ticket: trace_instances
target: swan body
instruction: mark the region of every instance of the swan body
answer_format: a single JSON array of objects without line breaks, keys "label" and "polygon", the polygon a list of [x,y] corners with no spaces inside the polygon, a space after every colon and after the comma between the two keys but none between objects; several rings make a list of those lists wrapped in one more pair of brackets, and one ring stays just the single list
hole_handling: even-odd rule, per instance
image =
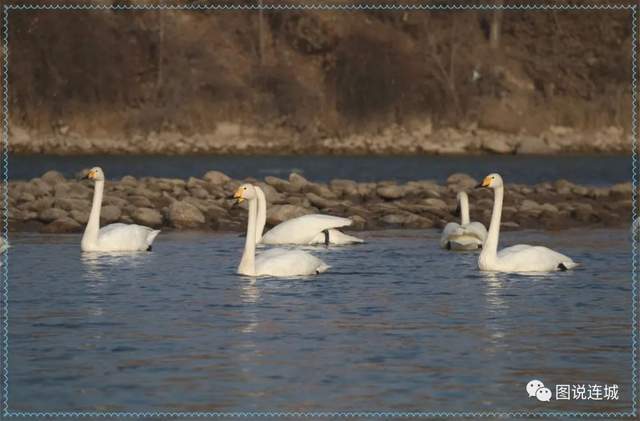
[{"label": "swan body", "polygon": [[281,277],[314,275],[326,271],[329,267],[320,259],[306,252],[299,250],[273,249],[264,252],[257,256],[255,255],[257,227],[258,205],[258,197],[257,188],[249,184],[244,184],[238,188],[234,196],[238,201],[249,200],[249,217],[245,242],[245,248],[237,272],[242,275],[253,276],[270,276]]},{"label": "swan body", "polygon": [[268,275],[280,277],[292,276],[292,265],[296,267],[296,272],[294,275],[311,275],[320,273],[326,271],[329,267],[321,260],[310,254],[300,250],[289,250],[278,248],[265,251],[256,257],[255,264],[256,276]]},{"label": "swan body", "polygon": [[84,251],[106,251],[110,252],[143,251],[151,250],[152,243],[160,231],[141,225],[116,223],[99,228],[100,214],[102,203],[104,184],[104,173],[99,167],[95,167],[84,177],[95,181],[93,201],[89,219],[81,241],[81,249]]},{"label": "swan body", "polygon": [[482,247],[487,234],[486,229],[482,223],[478,222],[470,222],[468,196],[466,192],[459,192],[457,196],[458,204],[461,214],[461,223],[450,222],[445,227],[442,233],[440,241],[441,247],[453,250],[475,250]]},{"label": "swan body", "polygon": [[516,245],[497,251],[499,236],[504,188],[503,180],[500,175],[495,173],[487,176],[478,187],[487,187],[494,190],[494,203],[489,231],[478,260],[478,267],[484,271],[507,272],[547,272],[559,270],[566,270],[574,268],[577,264],[569,257],[543,246]]},{"label": "swan body", "polygon": [[253,186],[257,194],[258,204],[256,234],[256,238],[258,243],[275,245],[280,244],[302,244],[306,245],[315,244],[326,244],[341,245],[359,243],[364,241],[356,237],[345,234],[336,229],[342,227],[351,225],[352,221],[347,218],[318,214],[305,215],[282,222],[263,235],[264,227],[266,223],[266,198],[261,188],[257,186]]}]

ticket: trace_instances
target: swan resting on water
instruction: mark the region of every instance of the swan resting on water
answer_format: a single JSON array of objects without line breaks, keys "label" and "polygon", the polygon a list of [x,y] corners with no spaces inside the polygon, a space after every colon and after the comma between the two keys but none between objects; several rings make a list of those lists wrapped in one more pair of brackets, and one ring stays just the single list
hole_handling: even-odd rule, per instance
[{"label": "swan resting on water", "polygon": [[504,185],[501,175],[494,173],[485,177],[477,187],[489,188],[494,190],[494,202],[491,220],[488,233],[478,260],[478,267],[484,271],[507,272],[547,272],[559,270],[567,270],[578,266],[571,258],[546,247],[526,245],[516,245],[497,251],[499,236],[504,190]]},{"label": "swan resting on water", "polygon": [[95,181],[94,193],[91,211],[81,242],[81,247],[82,251],[96,251],[113,252],[136,251],[150,251],[155,237],[161,232],[158,230],[154,230],[149,227],[133,224],[114,223],[101,228],[99,227],[105,179],[104,173],[100,167],[93,167],[84,178]]},{"label": "swan resting on water", "polygon": [[451,222],[444,227],[441,237],[440,242],[441,247],[451,250],[475,250],[482,247],[487,234],[487,230],[483,224],[479,222],[470,222],[468,196],[466,192],[462,191],[457,194],[458,207],[461,217],[461,223]]},{"label": "swan resting on water", "polygon": [[250,184],[242,184],[235,193],[234,197],[239,203],[245,200],[249,201],[249,213],[244,251],[237,272],[242,275],[253,276],[272,276],[279,277],[313,275],[326,271],[329,267],[320,259],[306,252],[300,250],[270,249],[256,256],[255,254],[257,233],[258,199],[257,189]]},{"label": "swan resting on water", "polygon": [[313,244],[340,245],[363,243],[362,239],[343,233],[335,228],[349,226],[354,222],[347,218],[318,214],[305,215],[282,222],[263,235],[264,227],[266,223],[266,197],[260,186],[253,186],[257,195],[258,205],[256,235],[256,242],[264,244],[298,244],[309,245]]}]

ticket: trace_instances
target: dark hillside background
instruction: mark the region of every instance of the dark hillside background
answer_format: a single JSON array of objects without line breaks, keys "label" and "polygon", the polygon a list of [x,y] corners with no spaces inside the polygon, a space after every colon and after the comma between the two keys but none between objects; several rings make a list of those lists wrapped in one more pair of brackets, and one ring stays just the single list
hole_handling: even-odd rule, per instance
[{"label": "dark hillside background", "polygon": [[86,139],[106,139],[123,144],[139,143],[165,132],[175,136],[162,142],[184,142],[183,152],[207,152],[211,148],[186,140],[219,135],[211,144],[225,142],[225,131],[240,131],[239,136],[287,137],[311,150],[321,139],[380,133],[392,126],[410,132],[452,128],[458,130],[483,130],[535,136],[556,125],[586,132],[612,126],[628,132],[630,128],[631,24],[630,11],[506,11],[502,12],[460,11],[381,12],[367,11],[26,11],[10,11],[10,113],[12,133],[17,133],[12,148],[18,152],[75,152]]}]

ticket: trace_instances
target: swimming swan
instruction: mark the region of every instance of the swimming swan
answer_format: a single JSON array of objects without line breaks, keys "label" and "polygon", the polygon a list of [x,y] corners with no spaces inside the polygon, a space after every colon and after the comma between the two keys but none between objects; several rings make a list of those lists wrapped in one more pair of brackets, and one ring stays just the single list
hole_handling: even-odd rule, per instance
[{"label": "swimming swan", "polygon": [[487,234],[487,230],[481,222],[470,222],[468,196],[466,192],[462,191],[457,194],[458,208],[461,214],[461,224],[454,222],[450,222],[445,226],[441,236],[440,243],[441,247],[452,250],[475,250],[482,247]]},{"label": "swimming swan", "polygon": [[256,232],[256,242],[266,244],[301,244],[308,245],[312,244],[341,245],[359,243],[364,243],[362,239],[345,234],[335,228],[352,225],[352,220],[345,218],[327,215],[317,214],[305,215],[282,222],[263,235],[264,227],[266,223],[266,198],[264,193],[260,187],[254,186],[256,192],[258,197],[258,208]]},{"label": "swimming swan", "polygon": [[475,187],[486,187],[494,190],[494,204],[488,234],[478,260],[478,267],[484,271],[507,272],[545,272],[570,269],[578,265],[571,258],[543,246],[517,245],[505,248],[497,253],[504,189],[503,180],[499,174],[494,173],[485,177],[481,184]]},{"label": "swimming swan", "polygon": [[100,167],[93,167],[84,178],[95,181],[94,193],[92,206],[88,222],[81,241],[81,250],[86,251],[150,251],[152,243],[160,231],[149,228],[141,225],[117,223],[111,224],[99,229],[100,215],[103,195],[105,175]]},{"label": "swimming swan", "polygon": [[329,268],[323,261],[306,252],[299,250],[271,249],[255,257],[257,218],[258,196],[257,189],[250,184],[242,184],[235,193],[234,197],[239,203],[246,199],[249,203],[249,214],[244,252],[236,273],[243,275],[252,276],[261,276],[266,275],[279,277],[309,275],[318,274],[325,271]]}]

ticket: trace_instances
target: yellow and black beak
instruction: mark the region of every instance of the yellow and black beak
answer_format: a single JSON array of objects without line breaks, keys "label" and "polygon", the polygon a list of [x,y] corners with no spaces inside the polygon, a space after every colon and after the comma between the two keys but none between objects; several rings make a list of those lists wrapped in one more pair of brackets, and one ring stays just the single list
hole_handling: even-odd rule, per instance
[{"label": "yellow and black beak", "polygon": [[484,178],[482,182],[475,186],[475,188],[486,188],[490,187],[491,183],[491,177],[488,176]]},{"label": "yellow and black beak", "polygon": [[94,180],[95,178],[95,172],[94,170],[90,170],[82,179],[84,180],[85,179]]},{"label": "yellow and black beak", "polygon": [[240,188],[234,193],[233,198],[236,199],[236,203],[240,203],[244,200],[242,187]]}]

